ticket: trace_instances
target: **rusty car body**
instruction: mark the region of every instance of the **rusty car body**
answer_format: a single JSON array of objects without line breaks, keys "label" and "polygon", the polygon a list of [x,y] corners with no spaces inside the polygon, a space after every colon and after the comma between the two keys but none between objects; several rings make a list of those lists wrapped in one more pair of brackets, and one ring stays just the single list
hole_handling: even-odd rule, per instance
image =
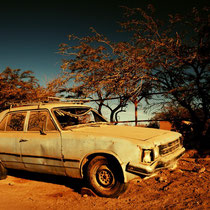
[{"label": "rusty car body", "polygon": [[183,154],[185,149],[182,144],[182,137],[180,133],[163,130],[128,126],[119,126],[108,123],[104,117],[100,115],[93,109],[87,105],[75,102],[64,102],[48,102],[22,106],[18,107],[14,107],[4,111],[0,115],[0,175],[4,175],[5,169],[19,169],[28,171],[61,175],[77,178],[84,178],[95,193],[101,196],[110,197],[116,197],[125,190],[126,184],[132,179],[139,176],[148,176],[152,175],[158,170],[164,167],[171,167],[175,166],[178,158]]}]

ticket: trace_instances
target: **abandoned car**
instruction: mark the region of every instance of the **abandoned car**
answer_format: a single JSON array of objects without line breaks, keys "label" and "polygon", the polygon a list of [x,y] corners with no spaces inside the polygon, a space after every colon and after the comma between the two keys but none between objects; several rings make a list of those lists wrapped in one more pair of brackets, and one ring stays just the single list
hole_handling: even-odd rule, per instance
[{"label": "abandoned car", "polygon": [[184,153],[181,134],[174,132],[156,129],[138,127],[113,125],[100,115],[92,108],[84,104],[77,101],[61,102],[63,101],[48,102],[21,105],[18,107],[13,107],[0,113],[0,179],[6,178],[6,173],[7,169],[14,169],[68,176],[74,178],[84,178],[89,187],[99,196],[110,197],[116,197],[125,190],[128,182],[135,177],[144,176],[151,176],[158,170],[165,167],[169,168],[175,166],[178,158]]}]

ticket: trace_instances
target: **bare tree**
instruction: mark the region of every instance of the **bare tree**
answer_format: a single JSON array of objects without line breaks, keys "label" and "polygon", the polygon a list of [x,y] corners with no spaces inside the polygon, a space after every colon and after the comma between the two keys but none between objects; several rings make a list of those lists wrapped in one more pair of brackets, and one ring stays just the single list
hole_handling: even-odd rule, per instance
[{"label": "bare tree", "polygon": [[139,8],[135,9],[127,9],[127,20],[121,24],[124,29],[133,33],[133,40],[134,44],[139,50],[144,62],[148,63],[153,71],[150,71],[150,77],[154,78],[151,83],[154,92],[162,92],[163,103],[167,104],[166,101],[184,107],[189,113],[194,126],[195,138],[199,139],[198,136],[203,136],[205,133],[205,127],[210,115],[210,94],[209,90],[210,86],[210,77],[209,64],[210,60],[209,53],[210,49],[209,34],[210,29],[209,14],[208,8],[204,8],[199,11],[195,8],[193,8],[191,13],[183,17],[180,15],[170,15],[167,22],[160,21],[155,16],[155,10],[150,4],[147,12],[146,12]]},{"label": "bare tree", "polygon": [[[60,44],[60,53],[68,57],[63,60],[63,64],[62,67],[63,71],[60,77],[50,83],[53,84],[59,84],[60,90],[73,93],[80,97],[86,97],[98,99],[98,107],[100,113],[103,107],[107,107],[110,111],[110,121],[117,121],[117,117],[119,113],[125,111],[125,110],[130,98],[139,94],[144,79],[149,79],[148,73],[144,66],[146,63],[141,62],[141,58],[139,55],[138,50],[128,42],[121,42],[115,43],[108,40],[108,38],[92,29],[92,36],[87,36],[82,38],[72,35],[69,36],[69,40],[70,44]],[[109,98],[116,98],[114,102],[110,103]],[[68,83],[71,88],[66,88]]]}]

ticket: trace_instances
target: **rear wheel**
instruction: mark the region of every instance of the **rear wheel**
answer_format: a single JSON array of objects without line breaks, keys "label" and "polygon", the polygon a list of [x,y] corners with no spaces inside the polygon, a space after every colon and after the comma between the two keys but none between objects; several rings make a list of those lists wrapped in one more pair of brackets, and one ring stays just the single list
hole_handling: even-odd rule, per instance
[{"label": "rear wheel", "polygon": [[91,160],[87,168],[87,179],[88,183],[95,193],[100,196],[109,197],[118,197],[121,193],[125,191],[126,187],[125,183],[123,182],[122,173],[119,166],[117,166],[112,160],[112,162],[108,159],[102,156],[97,156]]},{"label": "rear wheel", "polygon": [[6,179],[7,175],[7,171],[5,167],[3,165],[1,161],[0,162],[0,180],[5,179]]}]

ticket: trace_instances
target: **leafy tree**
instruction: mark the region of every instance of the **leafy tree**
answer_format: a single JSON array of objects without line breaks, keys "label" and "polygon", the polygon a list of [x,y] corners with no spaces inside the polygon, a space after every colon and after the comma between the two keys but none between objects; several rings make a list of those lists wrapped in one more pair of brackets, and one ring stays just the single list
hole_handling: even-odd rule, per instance
[{"label": "leafy tree", "polygon": [[158,112],[157,111],[152,119],[155,120],[163,120],[172,122],[175,121],[179,121],[186,120],[186,121],[190,119],[190,115],[188,111],[184,108],[180,106],[177,107],[172,104],[169,106],[165,106],[165,109],[161,110],[163,111]]},{"label": "leafy tree", "polygon": [[18,103],[22,101],[25,102],[30,102],[44,99],[47,96],[51,96],[55,93],[50,91],[52,90],[48,90],[39,86],[38,81],[33,75],[33,72],[29,71],[23,71],[22,73],[20,69],[12,69],[8,67],[1,73],[0,74],[0,110],[2,110],[9,107],[8,103]]},{"label": "leafy tree", "polygon": [[160,92],[164,94],[161,96],[163,107],[169,102],[176,106],[182,106],[189,114],[194,126],[194,134],[197,139],[205,134],[206,124],[210,115],[210,94],[209,90],[210,86],[210,70],[209,72],[210,53],[209,30],[210,32],[209,11],[207,7],[199,11],[195,8],[193,8],[191,13],[184,16],[178,15],[169,15],[168,21],[164,22],[157,19],[155,15],[155,10],[150,4],[147,12],[139,8],[135,9],[127,9],[127,20],[121,24],[124,29],[133,33],[133,43],[138,49],[143,62],[148,63],[144,66],[151,68],[150,77],[154,78],[151,83],[154,93]]},{"label": "leafy tree", "polygon": [[[126,19],[121,25],[123,30],[133,34],[132,39],[127,42],[122,42],[116,43],[112,42],[102,35],[93,30],[93,36],[79,37],[70,34],[70,44],[62,44],[60,47],[60,52],[68,57],[63,60],[63,75],[61,80],[63,84],[70,81],[72,91],[86,97],[96,95],[101,97],[100,106],[104,105],[104,99],[115,96],[121,96],[124,102],[123,107],[130,99],[135,103],[137,97],[141,97],[141,87],[145,84],[149,84],[146,95],[151,92],[155,95],[154,100],[158,95],[163,107],[171,103],[175,106],[182,106],[189,114],[194,126],[194,132],[195,138],[200,139],[199,136],[204,136],[207,122],[209,118],[210,87],[209,54],[209,33],[210,29],[208,8],[204,8],[199,11],[194,7],[191,13],[184,16],[178,15],[169,15],[166,21],[159,20],[155,15],[155,9],[149,4],[147,12],[139,8],[131,9],[127,8]],[[78,44],[75,44],[77,40]]]},{"label": "leafy tree", "polygon": [[[174,129],[182,134],[184,138],[184,146],[189,149],[190,148],[196,148],[201,149],[205,145],[199,144],[203,142],[198,142],[198,140],[194,137],[193,130],[193,123],[189,120],[191,120],[190,112],[189,114],[188,110],[181,106],[177,106],[177,107],[172,104],[160,112],[156,113],[152,119],[153,120],[150,124],[150,125],[157,124],[157,122],[162,121],[169,121],[171,124],[173,129]],[[205,136],[209,138],[209,131],[208,129],[210,121],[207,121],[204,131]],[[198,110],[197,109],[197,114],[198,116],[202,114],[203,113]]]}]

